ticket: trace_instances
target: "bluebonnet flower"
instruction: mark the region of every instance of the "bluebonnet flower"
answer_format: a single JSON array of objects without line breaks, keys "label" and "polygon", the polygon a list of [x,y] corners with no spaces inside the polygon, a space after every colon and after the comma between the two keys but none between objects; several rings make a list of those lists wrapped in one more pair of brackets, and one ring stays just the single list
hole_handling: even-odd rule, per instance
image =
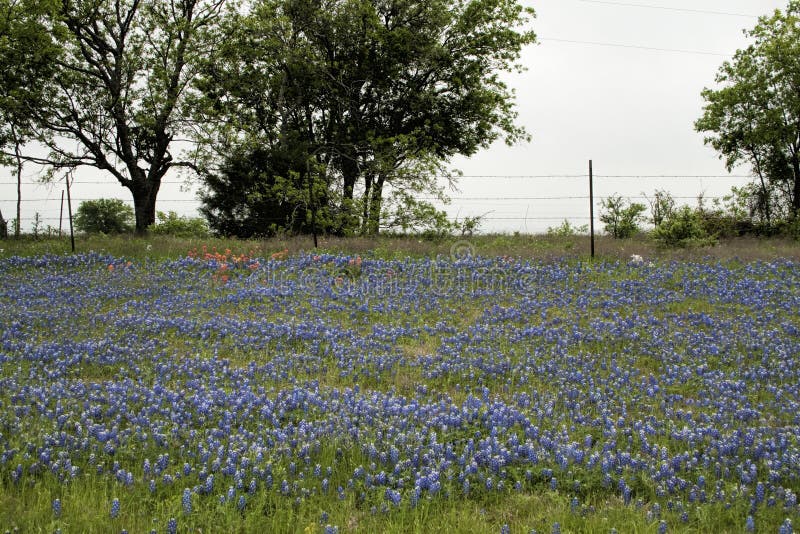
[{"label": "bluebonnet flower", "polygon": [[[72,257],[2,258],[0,268],[5,274],[35,268],[38,276],[19,277],[0,297],[15,314],[0,316],[0,386],[13,400],[0,423],[21,430],[20,451],[0,449],[0,468],[15,485],[46,474],[66,483],[78,473],[70,458],[89,458],[88,478],[110,476],[129,487],[140,467],[151,490],[173,500],[187,485],[192,493],[214,495],[214,477],[231,477],[231,503],[257,490],[282,491],[298,503],[314,497],[317,479],[324,494],[333,480],[352,490],[354,499],[389,490],[405,493],[413,507],[424,492],[433,499],[460,486],[465,494],[475,482],[498,491],[525,475],[531,486],[549,483],[559,471],[561,490],[579,494],[596,489],[569,484],[577,476],[612,489],[621,476],[653,487],[658,501],[687,497],[698,507],[710,497],[727,508],[743,509],[751,503],[784,504],[788,515],[797,504],[793,483],[800,449],[788,425],[800,411],[797,382],[778,378],[795,374],[794,354],[800,353],[800,330],[793,319],[797,308],[797,262],[783,260],[740,265],[706,262],[667,263],[634,270],[625,262],[600,261],[579,267],[557,262],[464,258],[454,264],[445,260],[364,260],[361,277],[333,289],[328,277],[352,259],[326,254],[263,262],[256,275],[232,276],[223,290],[208,285],[217,268],[240,269],[231,258],[183,259],[141,266],[142,279],[108,278],[107,264],[124,265],[118,258],[94,254]],[[471,297],[492,302],[469,327],[451,319]],[[364,280],[392,269],[393,298],[373,298]],[[423,336],[436,340],[433,349],[409,359],[398,342]],[[74,316],[110,327],[77,340],[70,330]],[[333,466],[325,465],[322,443],[359,442],[355,465],[346,447],[338,446]],[[401,395],[391,387],[391,378],[402,373],[422,378]],[[184,357],[174,359],[159,336],[164,330],[173,333]],[[72,380],[83,367],[110,372],[107,380]],[[373,318],[368,327],[338,320],[347,311]],[[601,358],[590,357],[586,348],[611,341],[614,348]],[[343,385],[323,388],[317,377],[332,373]],[[516,282],[492,287],[486,283],[486,273]],[[321,279],[299,291],[296,282],[305,274]],[[440,382],[458,384],[456,396],[432,386]],[[270,312],[255,318],[240,311],[256,306]],[[131,459],[127,451],[170,450]],[[625,483],[617,493],[630,504],[631,488]],[[30,429],[16,426],[15,419],[35,420]],[[662,519],[657,503],[651,503],[650,518]],[[747,492],[722,490],[730,483],[747,487]],[[659,366],[636,365],[644,354]],[[247,358],[262,349],[270,358]],[[357,474],[341,470],[364,463]],[[328,274],[313,270],[329,261]],[[553,387],[537,387],[544,375]],[[696,301],[704,303],[700,310],[685,308]],[[52,428],[45,436],[31,429]],[[34,328],[44,322],[53,332]]]},{"label": "bluebonnet flower", "polygon": [[658,503],[654,503],[652,507],[652,511],[654,515],[655,518],[660,518],[661,516],[661,505]]},{"label": "bluebonnet flower", "polygon": [[394,490],[387,488],[385,492],[385,499],[391,501],[393,505],[398,506],[401,504],[402,497],[399,491]]},{"label": "bluebonnet flower", "polygon": [[55,517],[58,518],[61,516],[62,511],[62,507],[60,499],[57,498],[53,500],[52,505],[52,509]]},{"label": "bluebonnet flower", "polygon": [[110,515],[112,519],[117,518],[120,512],[120,503],[119,499],[115,498],[112,501],[110,511]]},{"label": "bluebonnet flower", "polygon": [[182,501],[181,499],[183,511],[185,515],[190,515],[192,512],[192,498],[191,491],[188,487],[183,490]]},{"label": "bluebonnet flower", "polygon": [[765,495],[765,487],[763,483],[759,481],[756,487],[755,498],[757,503],[761,503],[764,501]]}]

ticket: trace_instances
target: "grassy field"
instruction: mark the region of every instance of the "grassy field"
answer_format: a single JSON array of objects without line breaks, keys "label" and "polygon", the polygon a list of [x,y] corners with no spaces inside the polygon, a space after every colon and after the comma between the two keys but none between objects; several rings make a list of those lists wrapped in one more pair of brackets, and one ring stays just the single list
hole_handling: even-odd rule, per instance
[{"label": "grassy field", "polygon": [[587,262],[585,239],[481,236],[465,242],[409,239],[325,240],[316,252],[308,239],[253,242],[115,238],[79,240],[79,255],[65,255],[67,241],[0,242],[0,532],[515,532],[788,532],[800,519],[797,496],[800,489],[800,275],[797,242],[739,241],[708,249],[675,252],[654,249],[645,241],[598,241],[599,259]]},{"label": "grassy field", "polygon": [[[187,239],[164,236],[135,237],[130,235],[104,236],[77,236],[76,241],[76,252],[98,252],[135,259],[174,259],[185,255],[189,249],[205,246],[209,249],[246,251],[265,258],[278,251],[287,250],[290,255],[321,253],[344,255],[358,254],[375,258],[394,259],[433,257],[440,255],[449,256],[454,245],[465,241],[469,243],[476,254],[484,257],[505,256],[541,260],[587,259],[591,245],[588,236],[562,237],[558,236],[501,234],[497,235],[480,235],[458,238],[427,239],[419,237],[400,237],[386,236],[362,238],[319,237],[318,249],[314,249],[312,238],[308,236],[243,241],[232,239]],[[597,236],[596,241],[596,253],[599,258],[628,260],[632,254],[663,260],[767,260],[776,258],[800,260],[800,242],[786,238],[759,239],[750,237],[722,240],[718,246],[686,249],[662,249],[645,236],[622,240],[613,239],[607,236]],[[16,255],[66,254],[71,251],[69,238],[25,238],[0,241],[0,258]]]}]

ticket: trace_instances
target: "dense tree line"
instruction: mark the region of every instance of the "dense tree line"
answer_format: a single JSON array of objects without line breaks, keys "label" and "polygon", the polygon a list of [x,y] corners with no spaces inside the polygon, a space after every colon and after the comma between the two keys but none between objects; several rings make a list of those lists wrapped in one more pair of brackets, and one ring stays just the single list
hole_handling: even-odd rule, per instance
[{"label": "dense tree line", "polygon": [[[2,10],[13,23],[3,29],[2,70],[13,73],[3,78],[1,142],[8,157],[28,140],[48,148],[47,156],[17,156],[57,171],[85,165],[105,171],[133,194],[136,230],[142,232],[155,221],[157,195],[163,178],[172,169],[184,167],[206,184],[203,210],[215,230],[224,234],[257,235],[281,230],[304,231],[315,225],[326,231],[375,233],[392,213],[385,194],[390,186],[405,210],[413,210],[416,193],[440,193],[434,177],[455,154],[471,154],[500,137],[511,143],[528,135],[514,121],[513,94],[500,79],[500,73],[515,70],[522,48],[536,39],[528,27],[533,12],[513,0],[262,0],[238,3],[222,0],[2,0]],[[189,140],[191,148],[178,155],[179,139]],[[30,47],[31,38],[41,39],[42,46]],[[21,87],[41,88],[29,94]]]},{"label": "dense tree line", "polygon": [[[499,139],[512,143],[529,138],[524,128],[517,124],[513,92],[502,82],[501,74],[520,70],[521,51],[536,40],[530,28],[533,12],[512,0],[51,0],[0,0],[0,164],[13,168],[20,183],[24,163],[44,164],[52,176],[83,165],[98,168],[131,192],[137,233],[155,223],[157,198],[163,178],[176,168],[203,182],[202,211],[214,231],[224,235],[254,236],[286,231],[374,234],[385,228],[443,227],[449,224],[445,215],[421,198],[446,198],[437,176],[450,174],[446,166],[455,155],[470,155]],[[761,18],[749,35],[753,43],[720,68],[717,88],[704,90],[705,111],[695,125],[731,168],[746,161],[758,179],[746,192],[752,216],[768,226],[800,220],[800,0],[790,0],[786,9]],[[0,213],[0,237],[8,231]]]}]

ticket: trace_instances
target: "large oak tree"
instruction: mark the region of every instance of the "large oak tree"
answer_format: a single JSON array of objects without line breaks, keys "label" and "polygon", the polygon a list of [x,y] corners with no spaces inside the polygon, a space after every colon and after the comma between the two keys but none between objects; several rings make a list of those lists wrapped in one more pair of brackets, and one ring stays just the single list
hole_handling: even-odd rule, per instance
[{"label": "large oak tree", "polygon": [[52,80],[52,97],[34,114],[43,139],[50,151],[49,157],[39,160],[58,169],[87,165],[105,171],[131,192],[133,198],[137,232],[143,232],[155,221],[157,196],[164,176],[173,168],[193,165],[191,161],[182,161],[173,154],[176,137],[189,128],[184,101],[199,59],[209,53],[214,44],[212,36],[226,0],[61,0],[54,24],[62,28],[65,35],[64,50],[57,63],[57,71]]},{"label": "large oak tree", "polygon": [[[527,138],[527,133],[515,123],[514,94],[500,79],[502,73],[520,69],[518,62],[522,48],[536,40],[528,25],[533,13],[514,0],[261,0],[228,24],[230,35],[207,64],[200,86],[207,98],[203,109],[210,125],[216,117],[218,146],[261,138],[261,146],[279,146],[291,131],[293,140],[304,143],[306,155],[338,194],[341,230],[376,233],[380,226],[386,184],[402,191],[405,187],[430,188],[435,172],[455,154],[470,155],[501,137],[510,143]],[[306,165],[300,160],[296,166],[300,176]],[[308,175],[300,180],[303,185],[314,178]]]}]

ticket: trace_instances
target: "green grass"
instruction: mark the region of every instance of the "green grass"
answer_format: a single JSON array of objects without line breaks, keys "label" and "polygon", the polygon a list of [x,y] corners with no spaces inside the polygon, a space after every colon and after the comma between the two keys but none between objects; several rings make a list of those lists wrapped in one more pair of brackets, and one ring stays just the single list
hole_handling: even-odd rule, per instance
[{"label": "green grass", "polygon": [[[522,234],[490,234],[465,237],[427,238],[413,236],[339,237],[325,236],[319,237],[319,247],[315,250],[310,236],[297,236],[259,240],[247,240],[212,238],[182,238],[160,235],[141,237],[130,235],[80,235],[76,237],[76,252],[96,251],[133,259],[160,259],[182,257],[190,250],[204,247],[221,251],[229,249],[235,253],[251,253],[263,257],[287,249],[290,254],[324,252],[390,259],[402,259],[408,257],[434,257],[438,255],[449,256],[454,243],[465,241],[471,244],[477,254],[488,257],[499,256],[540,259],[547,261],[556,259],[577,261],[589,257],[589,238],[585,236],[566,237]],[[692,249],[660,249],[646,235],[618,241],[607,236],[596,236],[596,257],[628,260],[634,253],[649,258],[687,260],[717,259],[766,260],[778,257],[800,259],[800,241],[783,238],[755,238],[747,237],[722,240],[718,246]],[[25,237],[0,241],[0,257],[14,255],[30,256],[48,254],[63,254],[71,252],[69,237]]]}]

